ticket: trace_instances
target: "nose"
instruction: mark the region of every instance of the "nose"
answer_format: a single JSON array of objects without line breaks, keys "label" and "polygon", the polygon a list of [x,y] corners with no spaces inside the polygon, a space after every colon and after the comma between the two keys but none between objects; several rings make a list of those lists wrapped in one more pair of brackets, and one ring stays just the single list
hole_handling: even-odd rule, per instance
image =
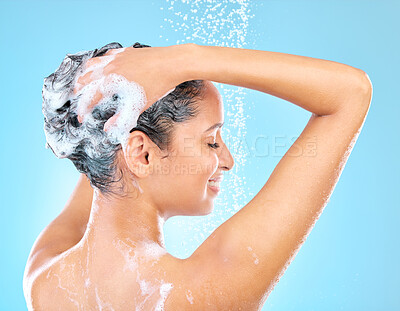
[{"label": "nose", "polygon": [[229,150],[225,144],[226,143],[222,143],[223,145],[221,149],[221,151],[219,155],[219,165],[221,169],[229,171],[230,170],[231,170],[234,165],[234,159],[232,155]]}]

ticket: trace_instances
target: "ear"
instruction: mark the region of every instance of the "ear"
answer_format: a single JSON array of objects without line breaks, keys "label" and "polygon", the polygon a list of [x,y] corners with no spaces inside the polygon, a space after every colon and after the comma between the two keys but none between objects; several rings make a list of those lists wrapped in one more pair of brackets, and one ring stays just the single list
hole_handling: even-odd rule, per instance
[{"label": "ear", "polygon": [[151,141],[146,134],[140,131],[133,131],[130,135],[123,151],[126,164],[130,171],[136,176],[142,178],[148,176],[151,170],[152,162],[154,155],[153,145]]}]

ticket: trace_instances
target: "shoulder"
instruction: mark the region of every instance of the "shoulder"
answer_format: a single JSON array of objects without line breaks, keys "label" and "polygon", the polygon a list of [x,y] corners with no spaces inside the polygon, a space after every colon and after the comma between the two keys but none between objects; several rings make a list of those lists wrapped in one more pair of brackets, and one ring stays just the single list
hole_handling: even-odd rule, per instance
[{"label": "shoulder", "polygon": [[101,305],[108,305],[116,309],[137,309],[150,310],[160,308],[167,310],[219,310],[230,307],[235,300],[228,294],[230,286],[223,279],[222,275],[223,271],[219,268],[213,254],[209,254],[201,259],[197,256],[184,259],[177,258],[167,252],[155,249],[140,250],[121,247],[114,252],[104,252],[96,251],[97,256],[89,256],[84,250],[67,252],[42,269],[25,283],[24,289],[29,310],[50,310],[61,304],[64,310],[76,310],[78,306],[85,309]]},{"label": "shoulder", "polygon": [[[78,293],[80,285],[80,281],[75,272],[75,266],[77,254],[73,252],[66,252],[64,253],[49,259],[46,263],[24,275],[23,286],[25,299],[27,304],[28,310],[47,310],[54,309],[54,306],[62,303],[64,307],[65,292],[72,293],[68,290],[73,287]],[[70,305],[66,302],[64,310],[76,310],[76,304]]]},{"label": "shoulder", "polygon": [[216,242],[216,247],[212,249],[207,250],[203,248],[197,249],[192,256],[177,263],[175,268],[178,272],[175,274],[174,281],[175,287],[170,296],[170,300],[166,300],[165,310],[174,310],[174,305],[178,305],[183,310],[243,310],[254,311],[259,309],[262,298],[257,287],[259,280],[252,275],[252,271],[247,267],[252,265],[246,262],[246,265],[237,265],[235,260],[227,255],[225,251],[219,251],[223,247]]}]

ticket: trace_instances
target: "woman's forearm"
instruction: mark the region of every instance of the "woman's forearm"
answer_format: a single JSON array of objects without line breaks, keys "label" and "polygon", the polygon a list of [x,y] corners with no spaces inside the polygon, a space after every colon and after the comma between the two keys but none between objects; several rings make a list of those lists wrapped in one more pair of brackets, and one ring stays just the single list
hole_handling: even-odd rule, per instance
[{"label": "woman's forearm", "polygon": [[317,115],[327,115],[335,113],[345,105],[351,104],[351,99],[359,93],[368,92],[365,81],[369,77],[361,70],[341,63],[308,57],[275,52],[214,46],[191,45],[192,52],[187,60],[189,64],[187,76],[193,79],[201,79],[253,89],[273,95],[291,102]]}]

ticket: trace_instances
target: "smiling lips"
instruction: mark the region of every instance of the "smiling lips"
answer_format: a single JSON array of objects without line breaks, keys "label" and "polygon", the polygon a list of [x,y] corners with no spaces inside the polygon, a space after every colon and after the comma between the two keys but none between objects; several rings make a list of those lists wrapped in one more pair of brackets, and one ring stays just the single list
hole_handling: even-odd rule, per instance
[{"label": "smiling lips", "polygon": [[220,183],[222,180],[223,179],[222,176],[217,176],[219,177],[212,178],[208,180],[207,185],[213,190],[217,192],[220,190]]}]

